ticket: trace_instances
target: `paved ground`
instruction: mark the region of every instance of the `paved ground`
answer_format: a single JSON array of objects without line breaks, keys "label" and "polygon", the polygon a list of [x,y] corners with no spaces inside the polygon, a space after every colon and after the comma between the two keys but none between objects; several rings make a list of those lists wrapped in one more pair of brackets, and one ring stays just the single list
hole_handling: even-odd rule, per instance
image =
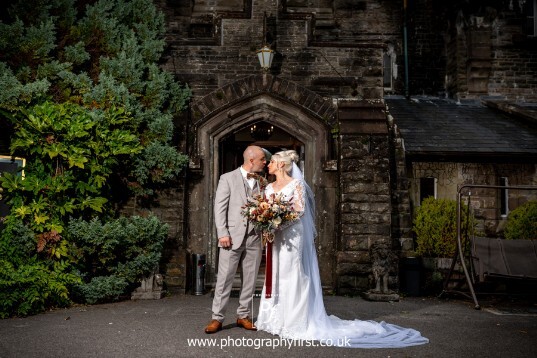
[{"label": "paved ground", "polygon": [[[347,319],[355,318],[385,321],[418,330],[431,341],[426,345],[400,349],[356,349],[325,347],[254,347],[262,342],[277,342],[269,333],[246,331],[235,326],[233,313],[225,322],[224,330],[214,335],[203,334],[203,328],[210,318],[211,296],[174,295],[160,300],[150,301],[128,301],[111,304],[88,306],[80,306],[48,312],[31,317],[0,320],[0,357],[211,357],[334,357],[537,357],[537,304],[531,301],[515,307],[512,303],[506,309],[496,302],[495,307],[482,302],[483,310],[474,310],[471,302],[459,299],[405,298],[398,302],[389,303],[369,302],[358,298],[325,296],[325,304],[328,312]],[[193,346],[190,340],[210,338],[219,346],[207,347]],[[234,313],[238,299],[233,298],[228,312]]]}]

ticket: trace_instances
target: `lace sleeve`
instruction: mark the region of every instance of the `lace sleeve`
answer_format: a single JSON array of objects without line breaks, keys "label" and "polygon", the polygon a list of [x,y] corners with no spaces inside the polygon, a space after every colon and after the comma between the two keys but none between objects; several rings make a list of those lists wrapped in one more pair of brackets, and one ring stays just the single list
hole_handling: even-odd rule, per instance
[{"label": "lace sleeve", "polygon": [[[294,186],[293,193],[291,200],[293,208],[298,214],[299,220],[303,216],[305,207],[305,189],[303,183],[299,180],[297,180],[297,184]],[[278,229],[281,230],[286,228],[296,223],[298,221],[290,221],[292,222],[287,222],[281,225]]]},{"label": "lace sleeve", "polygon": [[305,192],[303,183],[301,181],[297,180],[297,184],[295,187],[292,201],[294,210],[298,212],[300,217],[301,216],[302,216],[304,212],[305,206]]}]

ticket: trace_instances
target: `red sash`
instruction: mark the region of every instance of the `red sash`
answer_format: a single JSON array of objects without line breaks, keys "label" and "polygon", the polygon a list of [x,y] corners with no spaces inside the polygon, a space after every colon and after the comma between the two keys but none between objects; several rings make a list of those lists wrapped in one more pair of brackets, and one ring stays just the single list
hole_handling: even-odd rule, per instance
[{"label": "red sash", "polygon": [[272,290],[272,244],[271,242],[267,242],[266,247],[266,261],[265,282],[265,298],[271,298]]}]

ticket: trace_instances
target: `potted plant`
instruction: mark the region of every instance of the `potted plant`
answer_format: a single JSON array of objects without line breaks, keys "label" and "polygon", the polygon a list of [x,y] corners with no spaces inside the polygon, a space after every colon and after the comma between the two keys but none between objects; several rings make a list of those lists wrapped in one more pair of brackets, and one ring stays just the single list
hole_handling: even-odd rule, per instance
[{"label": "potted plant", "polygon": [[[416,254],[422,258],[423,266],[425,270],[425,281],[426,291],[436,290],[443,280],[444,274],[449,270],[457,249],[457,201],[448,199],[437,199],[430,197],[422,202],[420,207],[417,208],[413,222],[413,230],[416,236]],[[473,235],[475,231],[476,223],[474,216],[469,213],[467,207],[461,205],[461,233],[463,241],[465,245],[464,250],[468,250],[468,236]]]},{"label": "potted plant", "polygon": [[516,240],[520,239],[531,240],[537,240],[537,201],[529,201],[509,213],[504,234],[507,240]]}]

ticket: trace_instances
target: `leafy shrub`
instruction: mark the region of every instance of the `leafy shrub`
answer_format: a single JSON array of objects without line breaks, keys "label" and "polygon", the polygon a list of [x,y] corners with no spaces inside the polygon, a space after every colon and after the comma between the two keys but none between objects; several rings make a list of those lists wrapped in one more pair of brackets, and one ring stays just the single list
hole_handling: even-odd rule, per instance
[{"label": "leafy shrub", "polygon": [[21,265],[17,266],[5,259],[0,259],[0,317],[3,318],[14,315],[19,316],[24,316],[37,313],[42,311],[49,307],[63,307],[68,305],[72,302],[69,297],[69,286],[79,281],[79,277],[73,273],[65,272],[69,265],[65,263],[51,267],[51,264],[34,257],[26,261]]},{"label": "leafy shrub", "polygon": [[123,295],[124,295],[129,284],[124,278],[113,276],[104,276],[94,277],[87,283],[76,286],[73,291],[74,295],[82,298],[85,303],[92,304],[99,302],[111,301],[118,300]]},{"label": "leafy shrub", "polygon": [[71,103],[57,104],[45,102],[26,110],[24,115],[20,116],[15,127],[16,131],[11,140],[11,150],[27,158],[28,164],[25,168],[25,179],[18,173],[4,173],[0,179],[4,194],[11,206],[11,214],[20,218],[37,234],[56,232],[60,235],[70,216],[91,216],[106,211],[107,195],[110,189],[109,178],[131,154],[141,153],[138,137],[132,132],[131,117],[121,108],[114,108],[98,111],[92,111]]},{"label": "leafy shrub", "polygon": [[67,260],[55,261],[41,257],[36,250],[36,240],[33,232],[19,220],[9,216],[3,226],[0,242],[0,319],[12,316],[24,316],[38,313],[49,307],[61,307],[69,305],[71,301],[69,297],[69,288],[80,282],[80,277],[71,271],[70,264]]},{"label": "leafy shrub", "polygon": [[123,295],[128,294],[143,278],[148,276],[158,265],[168,231],[168,226],[162,223],[154,216],[144,218],[135,216],[129,218],[123,217],[103,223],[97,219],[86,221],[79,219],[74,219],[69,222],[66,236],[76,247],[73,252],[77,259],[77,267],[83,278],[83,282],[74,289],[75,299],[87,303],[103,302],[117,299]]},{"label": "leafy shrub", "polygon": [[537,239],[537,201],[529,201],[509,213],[505,231],[505,239]]},{"label": "leafy shrub", "polygon": [[[78,294],[88,302],[113,299],[130,288],[136,280],[153,269],[159,261],[165,229],[155,218],[134,224],[135,220],[119,219],[139,230],[126,236],[114,232],[99,243],[83,235],[84,224],[72,225],[74,232],[66,233],[70,218],[105,220],[116,215],[113,208],[130,194],[152,196],[158,189],[171,185],[189,159],[179,152],[171,141],[175,134],[173,120],[186,105],[191,93],[188,87],[177,82],[172,75],[157,64],[165,48],[165,18],[151,0],[101,0],[82,3],[61,0],[37,1],[14,0],[9,2],[0,25],[0,121],[11,122],[10,154],[26,158],[24,181],[20,175],[5,173],[0,178],[0,191],[11,210],[0,237],[0,317],[32,314],[47,308],[68,304],[72,294]],[[86,224],[96,238],[99,229],[112,230],[104,224]],[[123,230],[127,229],[114,221],[109,224]]]},{"label": "leafy shrub", "polygon": [[[422,202],[421,206],[417,209],[413,224],[413,229],[416,234],[416,253],[423,256],[438,257],[452,257],[455,253],[457,245],[457,203],[455,200],[443,199],[436,199],[429,197]],[[474,217],[471,214],[468,221],[468,209],[463,205],[461,205],[461,235],[465,235],[465,229],[467,226],[469,235],[474,233],[476,222]]]},{"label": "leafy shrub", "polygon": [[[158,64],[165,47],[164,35],[166,30],[164,14],[149,0],[108,0],[90,1],[85,7],[72,1],[33,1],[15,0],[10,2],[4,19],[0,24],[0,117],[5,117],[13,122],[16,136],[10,150],[32,162],[33,156],[40,160],[49,155],[49,161],[57,162],[55,174],[61,174],[61,168],[92,170],[88,189],[100,189],[111,173],[122,177],[120,181],[136,194],[154,195],[152,184],[170,183],[185,166],[187,157],[179,152],[171,142],[174,132],[173,119],[186,105],[191,93],[188,87],[177,82],[172,73],[164,70]],[[125,114],[116,118],[105,114],[119,109]],[[92,191],[92,197],[98,197],[98,193]],[[124,164],[117,169],[116,162]],[[71,125],[65,118],[74,120]],[[113,119],[122,120],[110,124]],[[44,103],[53,103],[39,108]]]},{"label": "leafy shrub", "polygon": [[148,276],[158,265],[168,230],[167,225],[162,223],[155,217],[144,218],[138,217],[127,218],[123,217],[104,223],[96,219],[89,221],[74,219],[70,221],[62,242],[69,242],[68,251],[60,260],[51,258],[44,252],[38,253],[36,247],[38,243],[32,230],[15,217],[8,216],[3,228],[0,243],[0,318],[31,315],[52,307],[66,307],[74,300],[89,304],[117,300],[132,291],[144,277]]}]

